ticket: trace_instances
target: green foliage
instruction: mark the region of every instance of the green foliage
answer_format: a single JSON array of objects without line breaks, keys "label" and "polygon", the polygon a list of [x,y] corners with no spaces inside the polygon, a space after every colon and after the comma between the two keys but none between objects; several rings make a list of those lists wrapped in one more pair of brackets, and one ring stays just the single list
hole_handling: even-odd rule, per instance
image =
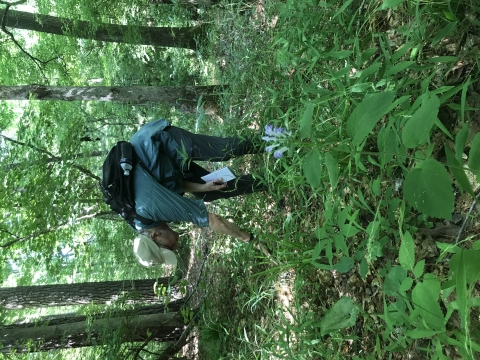
[{"label": "green foliage", "polygon": [[313,188],[317,188],[321,185],[322,165],[321,156],[319,150],[315,147],[305,158],[305,162],[303,168],[305,176],[307,181]]},{"label": "green foliage", "polygon": [[411,316],[413,318],[420,315],[428,327],[435,330],[444,330],[445,328],[444,319],[443,321],[444,316],[442,311],[438,302],[441,288],[439,279],[434,274],[425,274],[423,282],[418,282],[412,291],[412,300],[415,308]]},{"label": "green foliage", "polygon": [[468,167],[472,170],[477,172],[477,174],[480,170],[480,134],[476,134],[472,141],[471,148],[468,160]]},{"label": "green foliage", "polygon": [[322,336],[328,333],[353,326],[356,323],[357,311],[356,307],[351,299],[347,297],[342,297],[329,311],[322,320],[320,325],[321,331]]},{"label": "green foliage", "polygon": [[408,230],[402,237],[399,252],[399,261],[402,266],[405,270],[413,270],[415,262],[415,248],[413,239]]},{"label": "green foliage", "polygon": [[405,197],[407,201],[411,202],[414,207],[420,211],[430,216],[441,218],[450,219],[453,211],[454,201],[454,196],[451,184],[450,178],[444,166],[434,159],[430,158],[423,162],[420,168],[415,168],[408,173],[405,179]]},{"label": "green foliage", "polygon": [[435,96],[430,96],[428,93],[421,96],[417,101],[421,101],[420,107],[414,112],[410,119],[407,120],[402,132],[402,140],[404,145],[408,148],[415,148],[428,142],[430,137],[430,132],[435,122],[440,104],[439,99]]},{"label": "green foliage", "polygon": [[311,132],[312,124],[313,110],[313,103],[309,102],[306,107],[304,114],[303,113],[302,119],[300,123],[300,135],[301,139],[307,138],[310,136]]},{"label": "green foliage", "polygon": [[[58,56],[41,69],[29,61],[9,42],[0,56],[3,65],[0,70],[4,84],[47,83],[54,85],[161,85],[165,84],[227,83],[219,104],[222,127],[203,110],[198,117],[181,115],[169,108],[87,103],[33,102],[19,110],[3,103],[1,128],[16,127],[18,143],[1,140],[1,165],[6,167],[2,199],[2,243],[18,240],[1,252],[4,259],[1,274],[4,284],[16,285],[158,276],[158,270],[137,267],[131,251],[132,230],[105,214],[94,176],[99,174],[102,157],[88,154],[109,149],[118,138],[127,139],[143,123],[157,117],[169,117],[189,128],[216,135],[252,135],[270,123],[293,131],[282,159],[252,157],[230,164],[240,171],[263,174],[271,189],[269,194],[222,202],[221,209],[243,227],[255,230],[260,241],[272,250],[271,260],[250,248],[232,242],[225,249],[216,241],[205,272],[207,294],[200,321],[200,344],[205,358],[277,358],[301,359],[394,357],[393,353],[443,360],[447,355],[475,359],[480,351],[476,317],[480,305],[475,284],[480,276],[478,261],[480,246],[464,233],[458,243],[437,242],[440,255],[437,260],[419,250],[430,243],[419,235],[439,219],[450,219],[453,212],[464,212],[454,204],[463,191],[474,197],[475,182],[469,174],[480,175],[479,134],[469,136],[474,107],[470,90],[475,88],[479,75],[469,70],[470,78],[452,79],[453,69],[462,60],[475,70],[479,50],[467,44],[452,51],[445,46],[447,40],[464,38],[480,29],[471,13],[466,16],[461,8],[478,9],[463,3],[386,0],[380,3],[351,1],[287,1],[257,5],[234,3],[204,11],[202,20],[211,23],[200,53],[96,42],[42,34],[30,50],[41,59]],[[85,0],[72,5],[67,1],[42,1],[37,2],[39,12],[89,21],[94,29],[105,22],[139,25],[189,26],[191,9],[135,2],[112,4]],[[439,110],[446,105],[454,116],[453,125],[438,118]],[[102,355],[114,358],[123,350],[113,342]],[[191,320],[194,312],[183,310],[184,318]],[[87,350],[76,358],[96,355]]]},{"label": "green foliage", "polygon": [[[283,311],[263,298],[264,311],[256,317],[266,331],[260,330],[233,309],[222,323],[228,330],[223,357],[247,357],[257,350],[260,357],[272,354],[288,358],[369,357],[354,350],[366,347],[379,358],[391,358],[393,352],[412,353],[421,338],[422,350],[414,356],[445,359],[447,346],[456,346],[462,356],[471,358],[477,343],[469,320],[473,295],[470,278],[459,278],[458,262],[469,267],[466,250],[478,255],[478,248],[459,250],[471,243],[470,237],[443,252],[437,261],[451,270],[438,276],[436,261],[419,250],[424,240],[417,228],[429,228],[440,219],[450,219],[459,210],[455,201],[463,191],[472,196],[475,185],[469,173],[478,175],[476,137],[471,142],[469,119],[474,115],[469,108],[471,78],[453,84],[448,81],[445,69],[453,67],[460,57],[444,50],[442,43],[446,37],[461,33],[458,20],[462,8],[447,4],[384,0],[380,6],[352,1],[290,1],[265,7],[266,20],[276,18],[276,26],[267,30],[267,39],[253,32],[244,32],[248,20],[232,11],[238,25],[220,24],[236,39],[228,49],[221,44],[211,48],[229,64],[223,69],[224,79],[235,89],[224,96],[233,120],[224,132],[235,133],[246,127],[262,129],[266,123],[285,127],[294,132],[288,144],[289,150],[279,161],[268,158],[258,172],[265,172],[277,198],[282,195],[288,207],[284,210],[271,211],[267,199],[240,202],[248,226],[255,226],[255,217],[260,218],[262,238],[271,246],[277,265],[266,266],[264,258],[248,264],[260,285],[235,275],[236,293],[243,294],[236,303],[258,301],[258,287],[265,289],[289,268],[296,273],[291,283],[295,291],[289,310],[294,320],[274,315]],[[332,283],[322,281],[319,289],[314,284],[322,275],[333,271],[336,281],[343,276],[362,279],[345,290],[358,295],[359,289],[377,284],[383,297],[383,303],[373,305],[380,318],[379,324],[373,322],[367,306],[355,313],[353,302],[331,290]],[[454,313],[463,318],[462,329],[455,334],[448,332]],[[246,254],[235,253],[234,267],[227,261],[221,263],[236,272]],[[445,105],[455,114],[451,125],[438,115]],[[237,45],[239,40],[251,48],[264,49],[264,57]],[[344,354],[338,351],[347,339],[355,344]],[[360,340],[351,327],[363,320]],[[445,308],[449,294],[462,298]],[[399,21],[393,25],[383,20],[388,16]],[[468,170],[464,161],[464,153],[468,154]],[[250,60],[239,65],[237,58]],[[382,22],[388,29],[374,26]],[[237,321],[246,324],[237,329]],[[448,265],[442,260],[452,257]],[[235,113],[235,105],[243,110]],[[456,114],[462,122],[455,123]]]}]

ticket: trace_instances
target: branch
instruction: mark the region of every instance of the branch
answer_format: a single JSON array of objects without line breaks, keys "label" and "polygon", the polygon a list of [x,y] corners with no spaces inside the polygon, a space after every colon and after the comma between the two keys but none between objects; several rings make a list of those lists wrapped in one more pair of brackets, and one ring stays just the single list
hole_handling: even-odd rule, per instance
[{"label": "branch", "polygon": [[[17,140],[9,138],[2,134],[0,134],[0,138],[1,137],[6,140],[20,145],[25,146],[40,152],[40,153],[45,154],[52,158],[56,161],[59,162],[63,160],[60,157],[56,156],[48,151],[29,144],[27,143],[21,142]],[[70,164],[70,166],[87,175],[91,177],[97,181],[101,181],[100,177],[94,174],[89,170],[85,168],[78,165],[72,164]]]},{"label": "branch", "polygon": [[6,233],[11,236],[16,238],[15,239],[3,244],[0,244],[0,248],[5,248],[10,246],[18,242],[28,240],[47,233],[55,231],[63,227],[68,224],[68,221],[67,221],[63,223],[54,228],[47,229],[24,237],[20,237],[4,229],[0,229],[0,231]]},{"label": "branch", "polygon": [[[90,153],[80,153],[72,157],[68,158],[50,157],[45,160],[46,163],[50,163],[62,161],[66,162],[67,161],[73,161],[78,159],[91,157],[106,156],[108,155],[108,151],[95,151]],[[19,162],[17,163],[13,163],[5,165],[2,168],[7,171],[28,164],[29,167],[36,164],[40,162]],[[15,142],[12,138],[7,140]],[[24,144],[19,144],[22,145]]]},{"label": "branch", "polygon": [[94,218],[100,218],[104,216],[105,215],[119,215],[113,211],[103,211],[97,213],[85,215],[77,218],[74,220],[77,222],[87,219]]},{"label": "branch", "polygon": [[46,61],[43,61],[33,56],[24,49],[17,41],[12,33],[6,29],[6,24],[8,12],[11,6],[15,6],[26,2],[26,0],[20,0],[16,2],[12,3],[8,3],[4,1],[0,0],[0,4],[2,4],[6,5],[5,11],[3,17],[1,21],[1,27],[2,31],[6,33],[11,39],[16,46],[34,62],[37,66],[41,68],[40,64],[39,63],[44,66],[48,64],[48,62],[49,62],[58,58],[59,57],[56,57]]},{"label": "branch", "polygon": [[6,140],[19,145],[28,147],[32,149],[40,152],[52,158],[59,159],[58,157],[51,153],[46,150],[36,147],[30,144],[13,139],[6,136],[2,134],[0,134],[1,137]]}]

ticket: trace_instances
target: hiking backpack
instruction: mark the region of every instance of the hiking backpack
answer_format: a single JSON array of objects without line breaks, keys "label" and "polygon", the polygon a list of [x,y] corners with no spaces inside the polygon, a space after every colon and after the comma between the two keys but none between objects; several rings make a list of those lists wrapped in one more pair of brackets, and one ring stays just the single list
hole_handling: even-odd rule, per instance
[{"label": "hiking backpack", "polygon": [[151,224],[155,221],[143,217],[137,214],[135,210],[135,200],[133,188],[133,172],[136,164],[140,164],[149,174],[150,172],[144,164],[140,161],[133,148],[131,143],[124,141],[120,141],[109,152],[106,159],[103,164],[103,170],[102,179],[100,183],[105,203],[109,205],[111,209],[119,214],[132,228],[136,230],[134,220],[137,219],[147,226]]}]

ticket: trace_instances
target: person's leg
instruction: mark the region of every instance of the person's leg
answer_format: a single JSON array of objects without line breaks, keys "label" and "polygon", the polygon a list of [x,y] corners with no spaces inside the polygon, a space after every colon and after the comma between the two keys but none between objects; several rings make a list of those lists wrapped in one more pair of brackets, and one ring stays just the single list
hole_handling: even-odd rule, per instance
[{"label": "person's leg", "polygon": [[259,153],[263,151],[263,145],[260,136],[256,139],[245,139],[238,137],[230,137],[224,138],[199,134],[195,134],[177,127],[171,126],[165,129],[179,145],[181,149],[186,151],[190,159],[201,161],[225,161],[237,156]]},{"label": "person's leg", "polygon": [[209,223],[209,227],[216,232],[221,233],[219,234],[231,236],[235,238],[244,242],[249,242],[251,238],[251,234],[247,232],[240,229],[236,224],[225,219],[213,213],[208,214]]},{"label": "person's leg", "polygon": [[[197,199],[202,199],[206,202],[211,202],[220,199],[224,199],[252,193],[260,191],[267,190],[267,187],[264,181],[251,175],[243,175],[227,182],[227,188],[218,191],[204,192],[191,192]],[[202,184],[206,182],[200,178],[210,173],[205,169],[192,161],[189,165],[189,171],[191,172],[191,176],[186,180]]]}]

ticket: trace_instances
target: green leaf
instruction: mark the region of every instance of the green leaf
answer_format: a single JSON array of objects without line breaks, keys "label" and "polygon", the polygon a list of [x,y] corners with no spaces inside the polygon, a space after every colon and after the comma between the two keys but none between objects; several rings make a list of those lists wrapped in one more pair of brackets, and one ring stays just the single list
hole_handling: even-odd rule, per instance
[{"label": "green leaf", "polygon": [[336,187],[338,182],[339,169],[338,162],[333,156],[331,153],[326,153],[325,158],[325,162],[327,169],[329,177],[332,190],[335,190]]},{"label": "green leaf", "polygon": [[317,260],[322,250],[325,246],[325,241],[319,240],[315,247],[314,248],[312,252],[312,261]]},{"label": "green leaf", "polygon": [[426,93],[423,97],[421,105],[419,109],[417,109],[410,119],[406,122],[402,132],[402,141],[407,148],[413,148],[424,144],[429,141],[430,136],[430,132],[435,122],[440,104],[439,100],[435,95],[428,97]]},{"label": "green leaf", "polygon": [[364,51],[358,60],[357,59],[358,63],[357,65],[361,65],[366,61],[370,59],[371,57],[377,53],[378,49],[377,47],[373,47]]},{"label": "green leaf", "polygon": [[432,329],[437,330],[443,330],[445,327],[444,320],[444,316],[438,302],[441,288],[439,279],[434,274],[425,274],[423,282],[417,282],[417,284],[412,291],[412,301],[415,308],[415,312],[421,316]]},{"label": "green leaf", "polygon": [[457,24],[456,22],[452,22],[452,23],[447,24],[435,37],[432,41],[431,46],[433,46],[437,44],[455,28]]},{"label": "green leaf", "polygon": [[454,195],[449,175],[444,166],[434,159],[431,158],[423,162],[422,167],[411,170],[407,175],[404,184],[404,194],[405,198],[413,207],[429,216],[446,219],[450,219],[453,211],[454,203]]},{"label": "green leaf", "polygon": [[399,49],[393,54],[390,60],[393,64],[394,63],[400,59],[407,51],[411,49],[411,48],[414,44],[414,42],[409,42],[407,43],[406,43]]},{"label": "green leaf", "polygon": [[380,10],[384,10],[398,6],[400,4],[406,0],[384,0],[380,8]]},{"label": "green leaf", "polygon": [[413,279],[409,277],[408,277],[404,279],[400,285],[399,290],[403,292],[405,292],[409,290],[413,284]]},{"label": "green leaf", "polygon": [[399,261],[401,265],[405,270],[409,270],[413,271],[413,269],[415,262],[415,248],[414,241],[412,237],[408,231],[401,237],[401,241],[399,253]]},{"label": "green leaf", "polygon": [[471,144],[471,148],[469,154],[468,161],[468,165],[471,170],[478,172],[480,172],[480,133],[477,133],[474,138]]},{"label": "green leaf", "polygon": [[313,109],[313,105],[310,101],[307,105],[300,123],[300,135],[301,139],[304,139],[310,137],[312,125]]},{"label": "green leaf", "polygon": [[377,145],[379,149],[380,153],[379,160],[380,164],[384,165],[392,160],[395,155],[400,153],[399,148],[399,143],[398,136],[395,130],[394,130],[389,127],[383,127],[379,132],[377,139]]},{"label": "green leaf", "polygon": [[358,77],[360,82],[364,81],[366,79],[370,76],[378,72],[382,64],[380,62],[376,62],[374,63],[368,67],[358,72],[354,75],[354,77]]},{"label": "green leaf", "polygon": [[380,196],[381,188],[381,180],[379,176],[378,178],[373,181],[371,189],[374,195],[376,196]]},{"label": "green leaf", "polygon": [[424,269],[425,265],[425,261],[424,259],[420,261],[414,266],[413,272],[416,278],[418,278],[422,276]]},{"label": "green leaf", "polygon": [[416,339],[424,338],[433,336],[439,333],[441,333],[441,331],[432,330],[424,329],[415,329],[411,330],[407,330],[404,334],[411,338]]},{"label": "green leaf", "polygon": [[437,247],[441,250],[448,253],[453,253],[451,254],[457,253],[460,249],[459,247],[450,243],[448,243],[436,242]]},{"label": "green leaf", "polygon": [[389,76],[405,70],[415,63],[414,61],[404,61],[392,66],[387,66],[385,73],[385,76]]},{"label": "green leaf", "polygon": [[458,58],[454,56],[438,56],[436,57],[424,60],[427,62],[434,63],[440,63],[456,61],[458,60]]},{"label": "green leaf", "polygon": [[363,93],[368,91],[366,90],[369,90],[373,88],[373,84],[370,82],[366,82],[368,83],[358,83],[353,85],[349,90],[353,93]]},{"label": "green leaf", "polygon": [[354,0],[347,0],[337,12],[333,15],[332,19],[333,19],[343,12],[352,2]]},{"label": "green leaf", "polygon": [[457,181],[460,188],[467,192],[474,198],[476,198],[473,189],[469,180],[462,166],[457,160],[451,151],[447,144],[445,146],[445,150],[450,172],[452,173]]},{"label": "green leaf", "polygon": [[322,336],[331,332],[353,326],[355,325],[358,311],[356,307],[351,299],[347,297],[343,297],[338,301],[336,302],[330,310],[321,321],[320,327]]},{"label": "green leaf", "polygon": [[384,285],[384,289],[385,295],[390,296],[399,296],[398,292],[401,284],[407,276],[407,272],[401,266],[396,266],[391,268],[385,279]]},{"label": "green leaf", "polygon": [[435,125],[446,135],[452,140],[453,140],[453,137],[448,130],[443,124],[437,116],[435,119]]},{"label": "green leaf", "polygon": [[[465,278],[467,283],[471,284],[475,282],[480,279],[480,251],[476,250],[462,250],[453,255],[450,261],[450,269],[452,269],[453,274],[453,278],[456,279],[458,271],[464,267],[465,271]],[[463,262],[463,264],[460,263]]]},{"label": "green leaf", "polygon": [[466,105],[463,107],[461,104],[453,103],[454,102],[447,104],[448,107],[454,110],[459,111],[479,111],[480,109],[480,108],[471,107]]},{"label": "green leaf", "polygon": [[341,225],[340,227],[341,233],[347,238],[354,236],[360,231],[357,227],[354,226],[352,222],[351,222]]},{"label": "green leaf", "polygon": [[319,151],[317,148],[313,148],[311,152],[305,157],[304,169],[304,173],[307,180],[311,187],[315,189],[321,186],[321,181],[322,170],[321,161],[321,156]]},{"label": "green leaf", "polygon": [[346,256],[343,256],[338,263],[333,266],[333,269],[336,270],[340,273],[345,273],[349,271],[353,268],[354,262],[355,261],[351,258]]},{"label": "green leaf", "polygon": [[341,50],[343,51],[339,51],[328,53],[327,56],[329,57],[337,59],[342,59],[346,58],[352,54],[352,51],[348,50]]},{"label": "green leaf", "polygon": [[338,251],[341,251],[345,256],[349,256],[348,247],[346,243],[344,235],[340,233],[337,233],[333,235],[333,241],[338,253]]},{"label": "green leaf", "polygon": [[392,330],[393,328],[394,323],[391,315],[386,302],[385,297],[386,296],[383,296],[384,310],[384,319],[388,329]]},{"label": "green leaf", "polygon": [[393,100],[395,96],[395,92],[382,92],[380,93],[367,94],[359,105],[355,108],[347,121],[347,131],[352,139],[352,145],[358,145],[362,142],[374,128],[378,121],[384,116]]},{"label": "green leaf", "polygon": [[463,255],[465,251],[462,249],[458,255],[460,260],[456,263],[456,267],[454,269],[454,276],[456,289],[457,299],[462,327],[464,329],[468,321],[465,317],[467,312],[467,289],[466,266],[466,262]]},{"label": "green leaf", "polygon": [[465,123],[465,117],[466,99],[467,91],[470,84],[471,76],[469,76],[467,80],[467,81],[464,82],[462,90],[461,99],[461,119],[462,123]]},{"label": "green leaf", "polygon": [[458,18],[452,13],[448,11],[444,11],[445,18],[448,20],[453,21],[458,21]]}]

